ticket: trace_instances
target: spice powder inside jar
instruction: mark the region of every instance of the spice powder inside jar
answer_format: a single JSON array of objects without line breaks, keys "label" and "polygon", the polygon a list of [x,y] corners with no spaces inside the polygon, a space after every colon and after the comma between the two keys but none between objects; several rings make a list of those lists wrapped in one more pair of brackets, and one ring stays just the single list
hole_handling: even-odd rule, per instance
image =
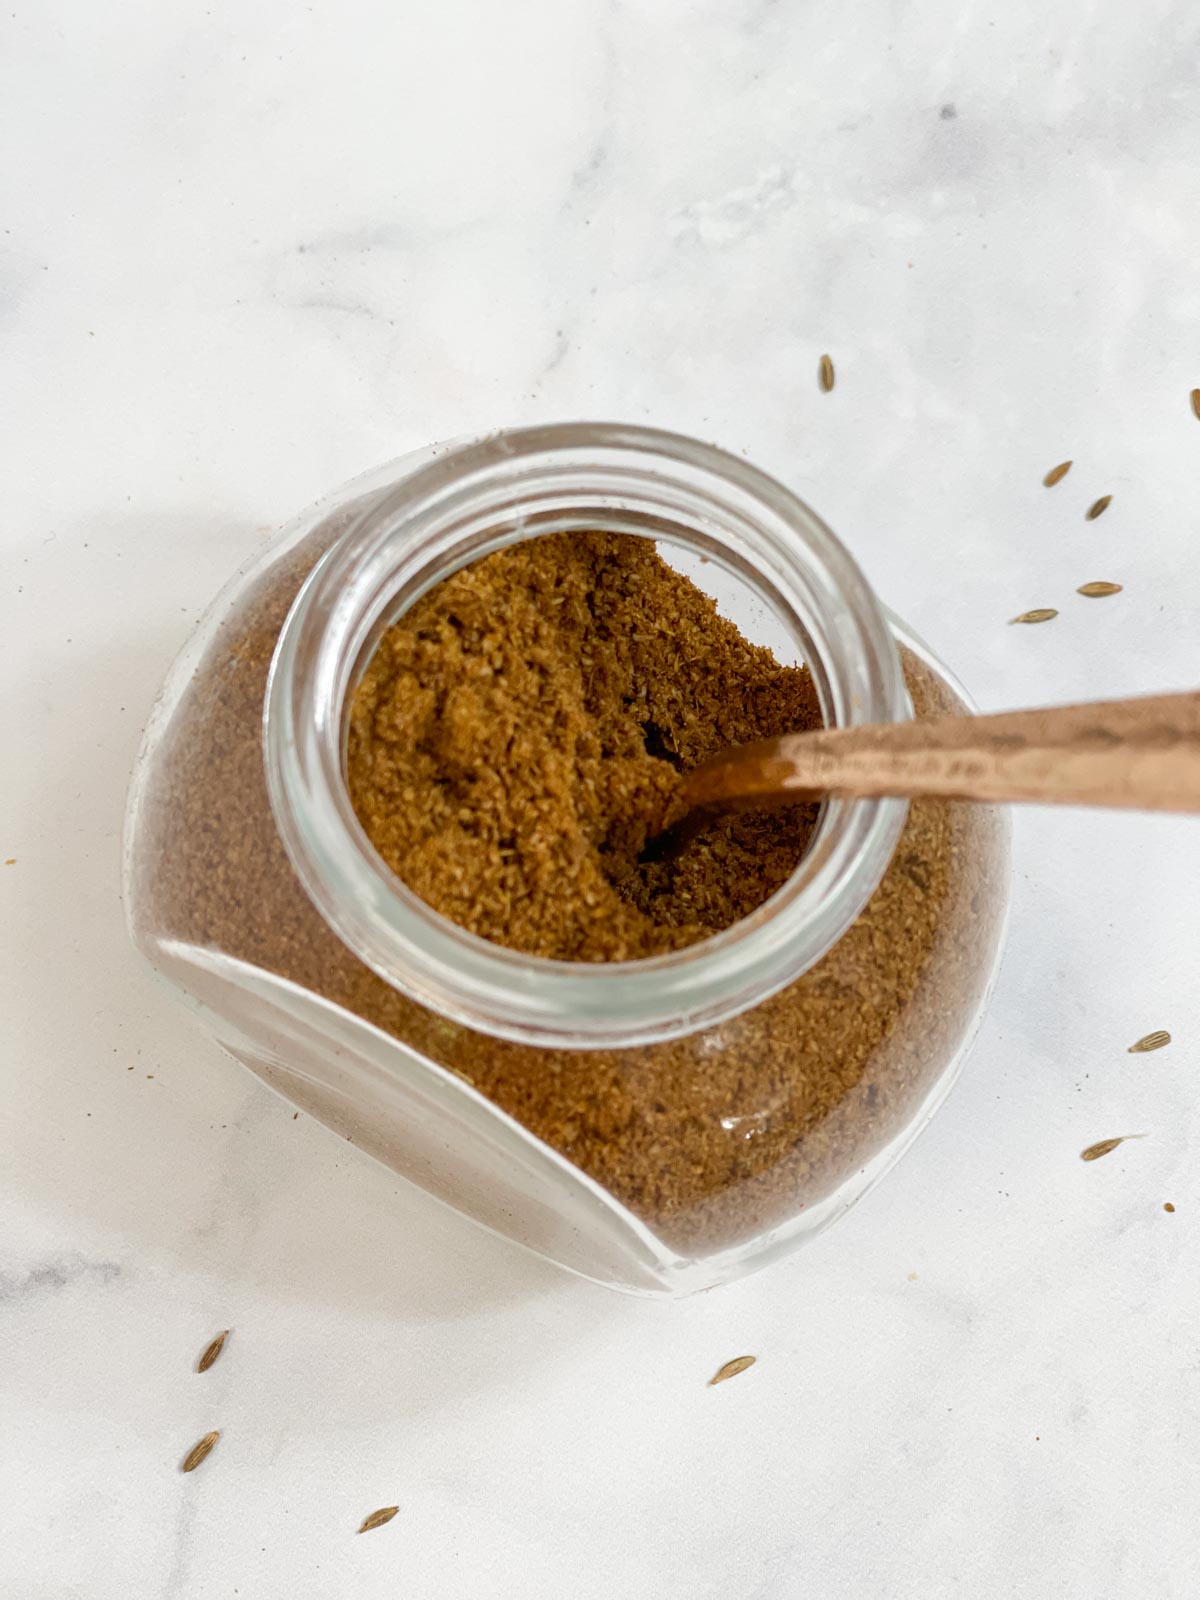
[{"label": "spice powder inside jar", "polygon": [[718,819],[676,858],[651,864],[640,860],[645,845],[668,822],[683,773],[727,746],[822,725],[816,690],[806,669],[780,665],[767,649],[750,644],[693,583],[670,568],[648,541],[625,534],[550,535],[501,550],[438,584],[384,635],[353,698],[346,773],[356,814],[385,861],[426,902],[470,931],[523,953],[565,961],[635,960],[692,944],[740,920],[781,887],[799,862],[818,816],[813,804]]},{"label": "spice powder inside jar", "polygon": [[[608,1191],[681,1255],[731,1248],[821,1202],[912,1124],[961,1042],[963,1018],[977,1012],[992,965],[1004,902],[1002,821],[989,807],[914,801],[892,860],[865,911],[818,963],[768,1000],[704,1032],[639,1047],[565,1050],[499,1039],[432,1013],[364,965],[322,918],[298,881],[279,837],[263,777],[261,725],[264,690],[276,640],[300,584],[349,519],[323,523],[259,580],[224,619],[191,680],[188,739],[176,741],[156,774],[143,857],[155,865],[147,895],[157,936],[213,948],[281,976],[369,1021],[460,1077]],[[743,640],[696,588],[662,564],[648,541],[618,555],[611,535],[578,536],[549,563],[533,541],[454,575],[416,604],[367,670],[349,714],[348,785],[383,858],[440,909],[490,938],[507,935],[521,948],[592,962],[679,948],[739,919],[771,893],[800,860],[814,822],[811,808],[721,822],[673,869],[641,866],[640,845],[668,806],[679,771],[723,746],[818,721],[811,679]],[[465,802],[471,741],[509,738],[540,767],[539,784],[505,788],[493,747],[483,794]],[[965,709],[944,680],[913,651],[900,651],[915,715],[949,715]],[[401,1132],[361,1124],[332,1095],[309,1106],[386,1162]],[[518,586],[498,618],[485,615],[499,573]],[[453,845],[480,893],[438,869]],[[545,698],[505,695],[526,678]]]}]

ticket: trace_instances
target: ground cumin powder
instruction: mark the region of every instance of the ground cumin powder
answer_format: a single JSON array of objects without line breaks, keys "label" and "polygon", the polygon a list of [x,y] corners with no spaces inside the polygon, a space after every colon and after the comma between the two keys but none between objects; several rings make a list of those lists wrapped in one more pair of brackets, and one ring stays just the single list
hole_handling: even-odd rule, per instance
[{"label": "ground cumin powder", "polygon": [[805,669],[781,666],[768,650],[749,644],[701,590],[666,564],[649,541],[628,535],[590,534],[545,536],[499,552],[440,583],[386,633],[355,695],[349,727],[347,777],[356,814],[387,864],[430,905],[474,933],[528,954],[570,961],[627,960],[655,955],[696,942],[738,921],[782,886],[797,864],[817,818],[815,805],[720,820],[672,861],[644,864],[643,847],[664,825],[683,772],[731,745],[822,725],[814,684]]},{"label": "ground cumin powder", "polygon": [[[464,1079],[613,1194],[682,1255],[708,1253],[763,1234],[826,1197],[912,1122],[970,1025],[992,966],[1005,899],[1006,843],[999,816],[984,806],[914,802],[892,862],[864,914],[813,969],[752,1011],[681,1039],[638,1049],[554,1050],[496,1040],[426,1011],[361,963],[323,921],[294,875],[276,830],[264,783],[261,724],[266,677],[279,630],[304,576],[350,521],[347,512],[317,527],[244,590],[215,633],[172,717],[144,793],[135,898],[152,937],[216,950],[281,976],[365,1018]],[[595,536],[548,563],[527,551],[461,576],[426,598],[392,636],[352,706],[350,781],[354,797],[387,860],[451,916],[528,948],[600,960],[683,944],[745,914],[799,859],[812,818],[802,807],[757,832],[728,824],[687,867],[662,879],[634,867],[641,836],[670,790],[672,771],[723,745],[816,718],[809,681],[739,640],[691,586],[659,569],[649,547],[617,559],[611,541]],[[497,738],[529,739],[550,800],[540,834],[533,784],[467,801],[463,752],[494,712]],[[310,1108],[382,1159],[405,1168],[402,1129],[364,1125],[336,1095],[313,1092]],[[903,665],[918,717],[962,710],[943,680],[906,650]],[[564,721],[519,726],[517,684],[543,668]],[[527,584],[520,620],[508,606],[502,624],[487,616],[486,592],[503,569]],[[570,644],[593,640],[593,660],[562,679]],[[443,871],[450,839],[467,851],[469,878]],[[563,587],[562,620],[544,624],[547,583]],[[649,631],[666,606],[679,630],[672,647]],[[551,906],[545,857],[572,886]],[[604,635],[600,591],[628,624]],[[430,719],[429,696],[446,695],[443,735]],[[733,696],[711,694],[714,653]],[[410,1174],[453,1199],[453,1189],[430,1170]],[[571,789],[577,771],[591,772],[594,793]],[[639,581],[653,588],[653,605],[638,601]],[[397,804],[413,788],[412,816]]]}]

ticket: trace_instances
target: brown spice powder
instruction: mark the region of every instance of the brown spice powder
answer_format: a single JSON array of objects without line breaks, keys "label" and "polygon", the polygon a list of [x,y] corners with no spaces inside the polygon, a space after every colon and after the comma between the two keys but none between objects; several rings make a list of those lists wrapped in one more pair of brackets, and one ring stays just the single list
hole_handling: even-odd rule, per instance
[{"label": "brown spice powder", "polygon": [[652,956],[696,942],[744,917],[784,884],[797,864],[818,816],[815,804],[721,819],[672,861],[643,864],[638,856],[664,824],[684,771],[731,745],[822,725],[815,688],[807,670],[779,665],[768,650],[749,644],[696,586],[667,566],[649,541],[626,535],[591,534],[546,536],[500,551],[439,584],[386,633],[355,694],[349,728],[347,776],[356,814],[387,864],[431,906],[476,934],[531,955],[570,961],[628,960]]},{"label": "brown spice powder", "polygon": [[[911,1124],[969,1027],[992,966],[1006,895],[1007,852],[1002,818],[989,807],[914,801],[891,864],[863,914],[822,960],[787,988],[750,1011],[698,1034],[637,1049],[553,1050],[494,1039],[429,1012],[366,967],[332,932],[297,880],[277,832],[264,781],[261,724],[265,684],[277,636],[301,582],[350,521],[346,511],[318,526],[245,589],[224,617],[178,706],[145,793],[135,898],[154,937],[218,951],[283,977],[371,1022],[462,1078],[603,1186],[681,1253],[730,1247],[814,1206]],[[479,1197],[461,1195],[451,1171],[416,1165],[404,1116],[363,1115],[337,1090],[281,1072],[262,1056],[254,1067],[313,1115],[444,1198],[479,1212]],[[905,672],[917,716],[961,714],[961,701],[920,658],[904,650]],[[195,988],[195,968],[189,965],[179,980]],[[736,738],[726,723],[716,730],[723,743]]]}]

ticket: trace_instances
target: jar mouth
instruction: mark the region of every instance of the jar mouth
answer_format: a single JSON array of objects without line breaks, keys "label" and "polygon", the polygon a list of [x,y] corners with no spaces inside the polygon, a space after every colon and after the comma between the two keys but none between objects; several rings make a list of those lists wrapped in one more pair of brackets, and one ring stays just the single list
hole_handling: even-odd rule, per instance
[{"label": "jar mouth", "polygon": [[813,677],[827,726],[905,720],[910,714],[896,643],[882,610],[854,560],[820,519],[783,485],[735,456],[682,435],[617,424],[579,423],[509,431],[448,449],[371,499],[311,572],[283,624],[272,663],[264,710],[264,750],[270,802],[288,855],[309,896],[342,941],[385,980],[431,1010],[493,1036],[546,1045],[612,1048],[663,1040],[716,1025],[792,982],[842,936],[879,883],[903,825],[907,803],[896,800],[827,800],[808,849],[787,883],[750,915],[698,944],[656,957],[621,963],[572,963],[533,957],[496,945],[447,920],[406,887],[375,851],[353,810],[344,774],[346,712],[358,678],[385,627],[444,577],[498,548],[550,532],[597,529],[651,536],[705,555],[748,583],[793,638]]}]

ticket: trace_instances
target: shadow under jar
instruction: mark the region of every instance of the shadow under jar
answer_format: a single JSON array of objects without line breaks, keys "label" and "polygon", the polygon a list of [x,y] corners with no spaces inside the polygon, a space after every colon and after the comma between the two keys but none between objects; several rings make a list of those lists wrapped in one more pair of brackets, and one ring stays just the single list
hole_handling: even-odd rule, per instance
[{"label": "shadow under jar", "polygon": [[820,1229],[861,1196],[913,1140],[949,1089],[976,1029],[999,956],[1008,897],[1008,825],[1003,812],[959,803],[827,800],[795,874],[753,914],[708,940],[650,960],[605,964],[544,961],[484,941],[441,917],[406,888],[375,853],[352,810],[344,774],[348,703],[384,630],[440,580],[506,544],[543,534],[597,529],[649,538],[755,641],[810,670],[827,726],[846,726],[962,712],[968,702],[946,669],[882,608],[846,551],[816,516],[779,483],[732,456],[684,437],[633,427],[581,424],[509,432],[395,462],[295,522],[216,602],[172,671],[150,724],[132,784],[123,872],[133,940],[230,1052],[299,1107],[467,1216],[589,1278],[637,1293],[683,1294],[742,1275]]}]

